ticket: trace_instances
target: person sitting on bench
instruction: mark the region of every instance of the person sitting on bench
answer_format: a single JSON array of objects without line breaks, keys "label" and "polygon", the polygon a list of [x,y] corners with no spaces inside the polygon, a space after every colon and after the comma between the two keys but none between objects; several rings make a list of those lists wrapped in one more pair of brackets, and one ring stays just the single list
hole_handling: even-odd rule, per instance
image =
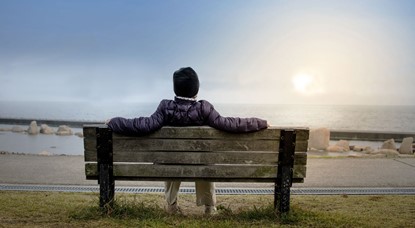
[{"label": "person sitting on bench", "polygon": [[[137,136],[149,134],[165,126],[198,126],[207,125],[219,130],[236,133],[241,132],[255,132],[268,127],[267,121],[257,118],[222,117],[215,109],[212,104],[205,100],[196,100],[199,90],[199,81],[197,73],[190,67],[183,67],[173,73],[173,83],[175,95],[174,100],[162,100],[157,109],[150,117],[140,117],[131,119],[127,119],[122,117],[116,117],[109,120],[107,124],[112,131],[116,133],[128,135],[135,135]],[[205,205],[205,214],[211,214],[216,212],[216,203],[215,186],[213,182],[203,181],[196,181],[195,185],[196,189],[196,202],[197,206]],[[177,196],[181,182],[179,181],[165,181],[165,198],[167,202],[166,212],[173,214],[181,212],[177,202]]]}]

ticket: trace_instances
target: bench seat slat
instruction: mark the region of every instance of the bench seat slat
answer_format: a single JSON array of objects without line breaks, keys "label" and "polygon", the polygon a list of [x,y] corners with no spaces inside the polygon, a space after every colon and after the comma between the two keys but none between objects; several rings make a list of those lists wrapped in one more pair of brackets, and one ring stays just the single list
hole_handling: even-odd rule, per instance
[{"label": "bench seat slat", "polygon": [[[168,178],[170,177],[198,179],[211,178],[222,179],[220,178],[243,179],[270,179],[274,181],[277,176],[277,171],[278,167],[270,165],[265,166],[253,165],[175,165],[143,164],[114,163],[113,169],[114,179],[121,178],[135,177],[140,178],[154,178],[161,177]],[[86,176],[90,178],[98,176],[97,165],[96,163],[87,163],[85,166]],[[293,178],[305,178],[306,171],[306,167],[302,165],[294,165],[294,169]]]}]

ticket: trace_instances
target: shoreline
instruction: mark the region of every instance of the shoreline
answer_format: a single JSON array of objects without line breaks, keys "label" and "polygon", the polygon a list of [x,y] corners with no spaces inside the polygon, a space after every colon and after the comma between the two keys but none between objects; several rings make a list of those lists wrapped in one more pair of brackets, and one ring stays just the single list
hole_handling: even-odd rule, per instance
[{"label": "shoreline", "polygon": [[82,157],[85,155],[65,154],[41,154],[31,153],[17,152],[13,152],[0,150],[0,156],[34,156],[39,157],[43,156],[54,157]]},{"label": "shoreline", "polygon": [[[0,118],[0,154],[40,155],[53,156],[68,156],[72,155],[76,156],[83,155],[83,140],[82,127],[73,127],[74,125],[93,124],[97,122],[65,121],[46,120],[48,124],[52,122],[52,128],[57,128],[58,125],[68,125],[72,123],[70,126],[73,130],[69,135],[59,135],[54,130],[52,134],[39,133],[35,134],[29,134],[27,129],[32,120],[26,119],[8,119],[9,122],[23,123],[30,122],[26,125],[19,125],[1,124]],[[380,157],[378,158],[391,157],[399,158],[406,157],[415,157],[412,155],[396,154],[389,152],[385,154],[378,154],[383,142],[389,139],[394,139],[398,147],[403,138],[407,137],[411,137],[415,138],[415,133],[402,133],[384,132],[366,131],[362,132],[348,131],[338,131],[330,130],[330,146],[341,140],[346,140],[354,147],[371,148],[367,151],[352,151],[354,150],[340,152],[335,150],[320,150],[308,149],[309,156],[318,158],[322,157],[333,158],[337,157],[370,158]],[[44,120],[36,120],[38,126],[41,124],[45,124]],[[19,128],[19,132],[12,129],[15,127]]]}]

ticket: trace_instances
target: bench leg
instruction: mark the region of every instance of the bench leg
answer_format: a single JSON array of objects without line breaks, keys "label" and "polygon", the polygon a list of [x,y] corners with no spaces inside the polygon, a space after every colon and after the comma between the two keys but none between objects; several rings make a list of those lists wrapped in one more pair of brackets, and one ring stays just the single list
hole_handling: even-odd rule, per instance
[{"label": "bench leg", "polygon": [[113,159],[112,136],[112,131],[108,128],[96,128],[97,144],[97,151],[98,165],[99,177],[98,182],[100,186],[100,207],[103,208],[108,207],[113,207],[114,196],[115,190],[115,184],[113,174]]},{"label": "bench leg", "polygon": [[113,202],[115,191],[115,184],[113,178],[112,172],[112,168],[110,165],[106,164],[101,164],[100,167],[99,179],[100,187],[100,206],[101,208],[105,208],[106,206],[113,207]]},{"label": "bench leg", "polygon": [[292,185],[293,171],[294,159],[296,136],[296,132],[292,130],[282,130],[281,133],[279,152],[278,165],[278,169],[277,178],[275,183],[274,196],[274,208],[283,213],[289,212],[290,208],[290,189]]},{"label": "bench leg", "polygon": [[288,212],[290,209],[290,196],[291,178],[292,172],[290,167],[282,167],[282,170],[281,179],[279,179],[275,185],[274,196],[274,208],[279,210],[279,212],[284,213]]}]

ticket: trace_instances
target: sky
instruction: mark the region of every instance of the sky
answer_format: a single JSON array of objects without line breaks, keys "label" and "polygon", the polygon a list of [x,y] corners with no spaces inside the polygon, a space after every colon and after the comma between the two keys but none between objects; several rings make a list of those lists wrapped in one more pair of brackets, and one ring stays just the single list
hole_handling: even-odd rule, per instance
[{"label": "sky", "polygon": [[406,0],[273,0],[238,1],[232,0],[113,0],[0,0],[0,101],[54,101],[117,102],[157,102],[162,99],[172,99],[174,95],[172,81],[173,72],[182,67],[190,66],[198,73],[201,85],[198,97],[215,103],[302,104],[373,105],[415,105],[415,1]]}]

